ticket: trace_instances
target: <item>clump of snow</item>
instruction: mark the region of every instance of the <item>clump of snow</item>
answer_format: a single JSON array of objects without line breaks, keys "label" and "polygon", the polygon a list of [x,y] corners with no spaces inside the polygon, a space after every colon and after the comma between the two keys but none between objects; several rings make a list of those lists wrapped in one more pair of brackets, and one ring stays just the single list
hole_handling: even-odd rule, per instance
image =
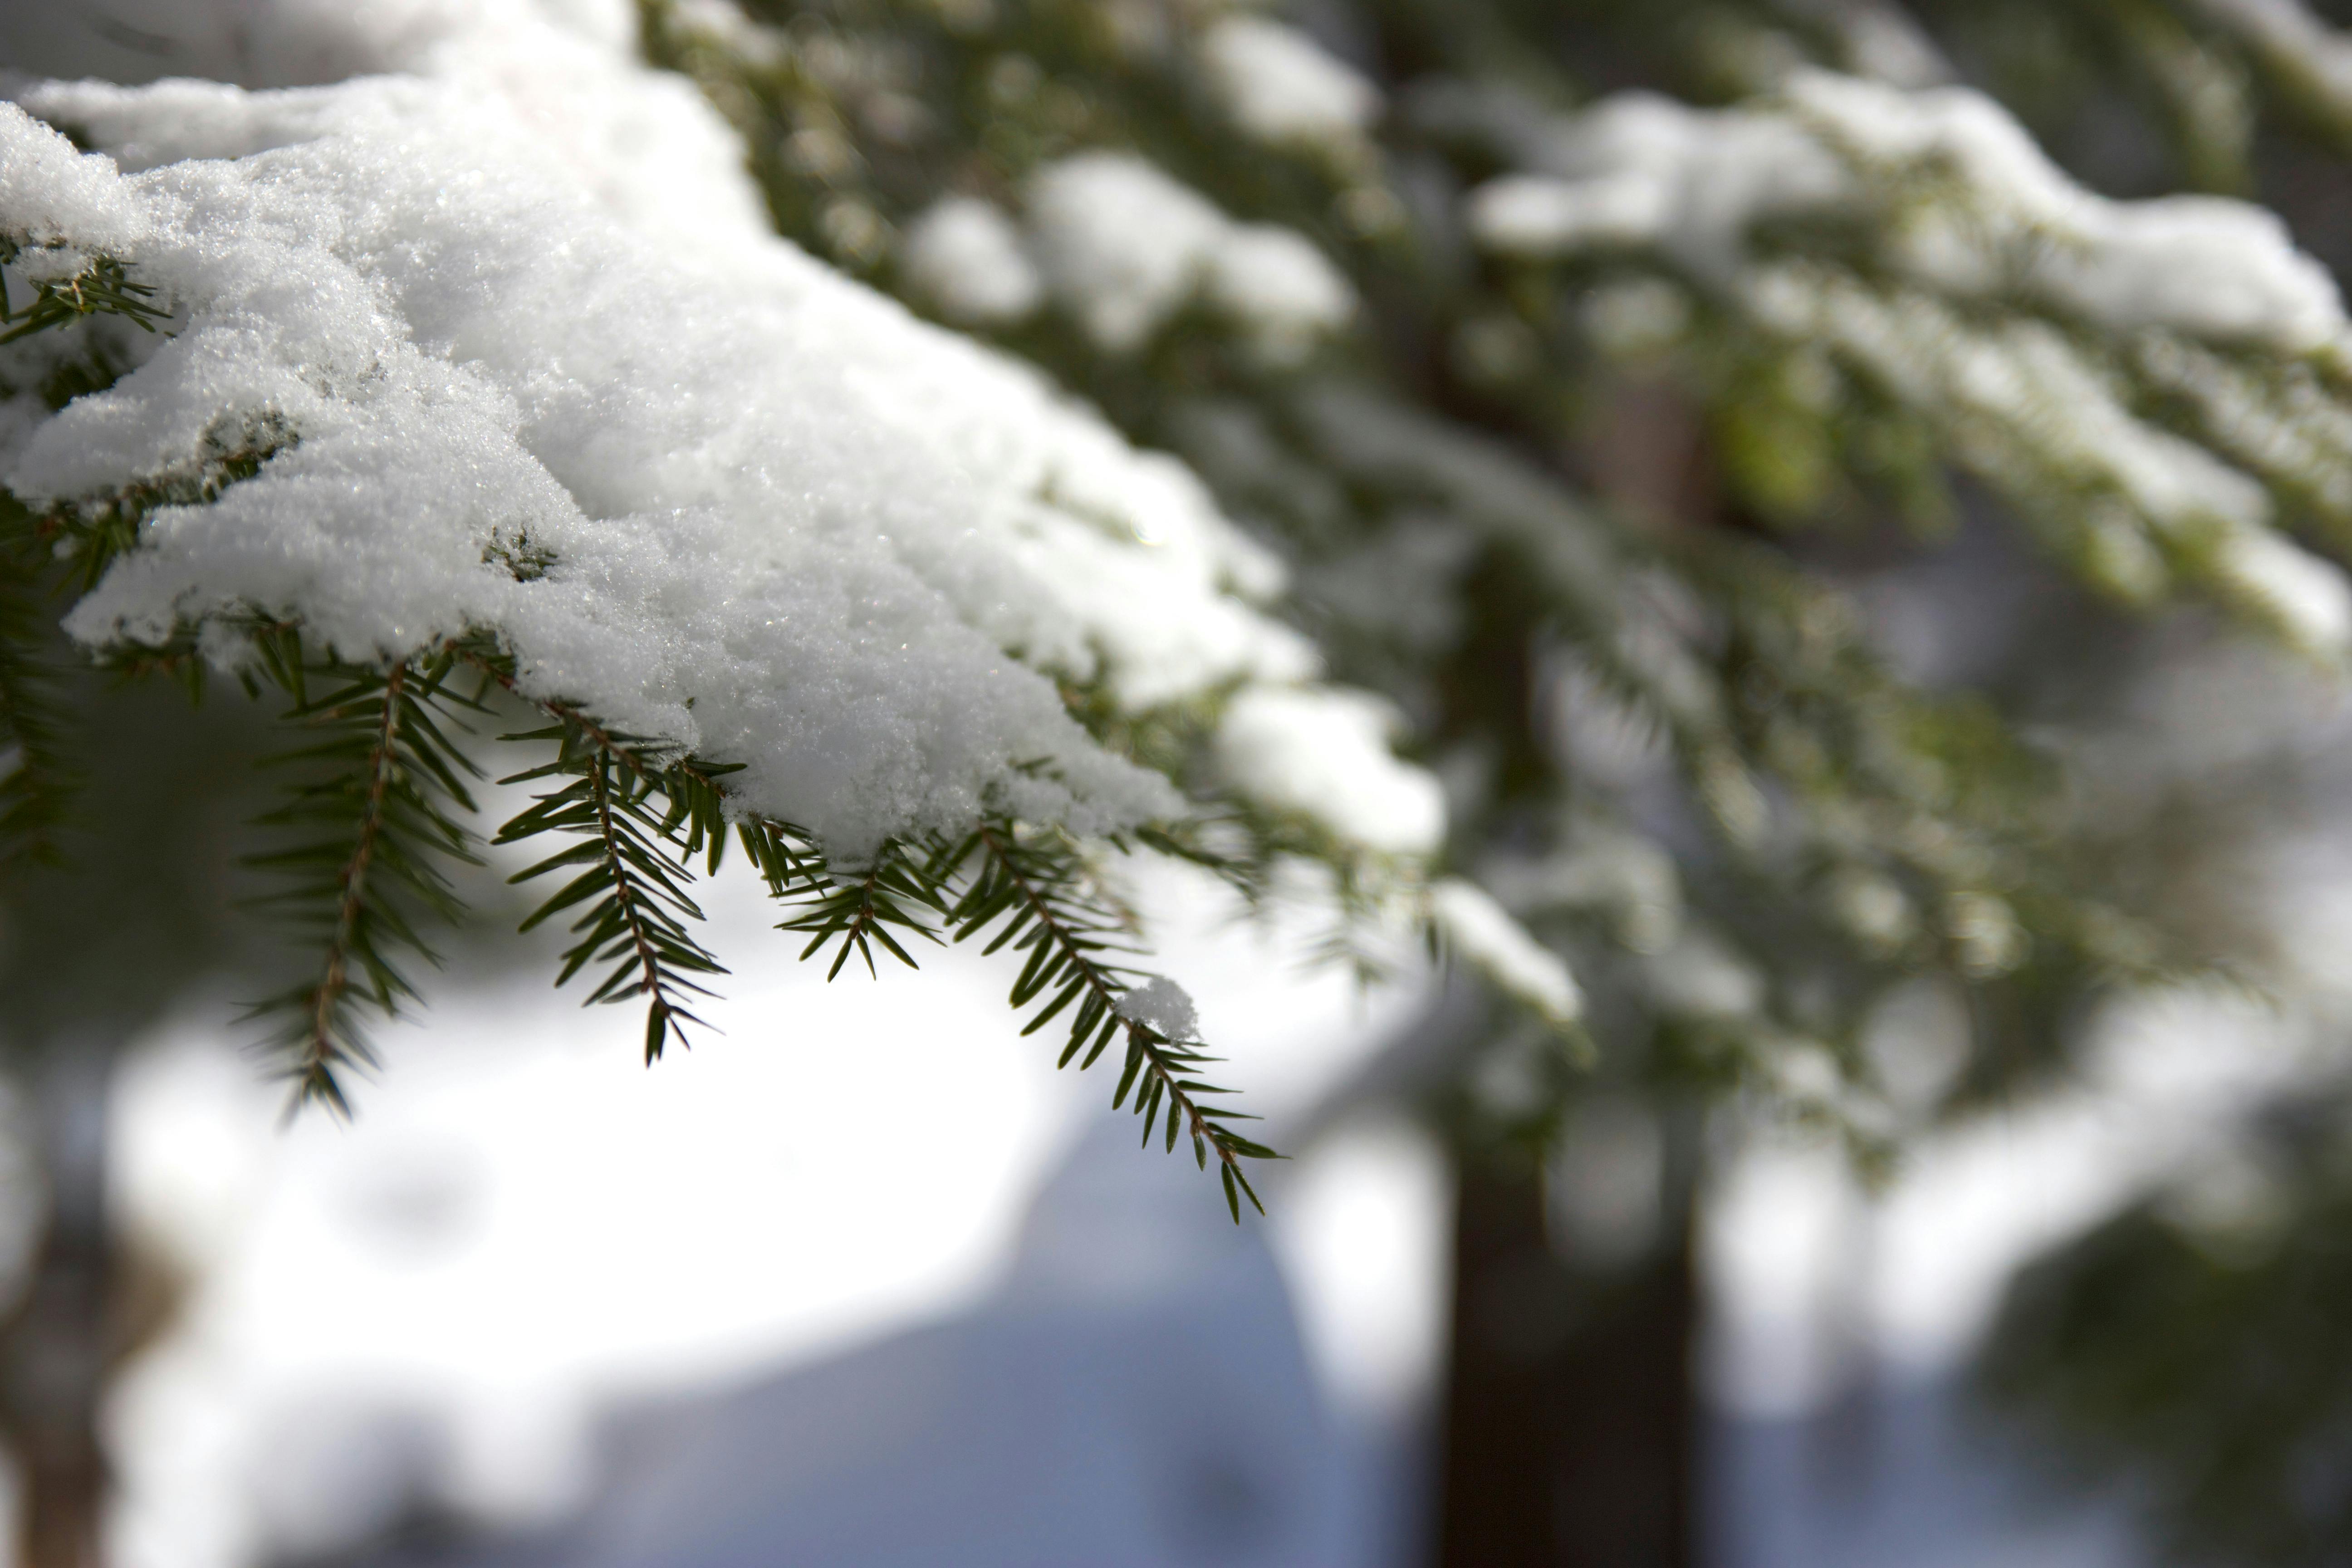
[{"label": "clump of snow", "polygon": [[1382,97],[1373,83],[1297,29],[1257,16],[1228,16],[1213,24],[1199,41],[1200,57],[1213,89],[1235,125],[1248,136],[1273,145],[1347,145],[1359,140],[1382,110]]},{"label": "clump of snow", "polygon": [[1098,345],[1115,352],[1132,351],[1193,294],[1204,262],[1227,231],[1226,219],[1213,205],[1140,158],[1126,153],[1087,153],[1048,165],[1032,178],[1026,195],[1027,212],[1051,287]]},{"label": "clump of snow", "polygon": [[977,197],[948,197],[935,204],[910,225],[905,237],[902,261],[908,282],[950,321],[990,325],[1010,324],[1032,315],[1044,300],[1045,282],[1024,249],[1021,236],[1012,218],[994,204]]},{"label": "clump of snow", "polygon": [[1422,857],[1434,852],[1443,841],[1446,818],[1443,792],[1430,774],[1395,760],[1386,743],[1397,719],[1389,705],[1367,694],[1343,690],[1263,687],[1244,691],[1228,705],[1215,736],[1218,761],[1225,780],[1251,800],[1307,818],[1342,841],[1385,854]]},{"label": "clump of snow", "polygon": [[[922,322],[772,237],[733,135],[686,84],[628,58],[625,28],[561,26],[525,4],[373,11],[338,36],[329,10],[303,12],[356,68],[405,68],[331,87],[256,92],[209,83],[27,83],[15,96],[37,116],[74,122],[124,174],[10,107],[0,120],[0,230],[122,256],[180,311],[180,330],[113,386],[27,428],[10,448],[6,484],[34,505],[88,505],[269,427],[290,434],[257,473],[204,507],[163,508],[68,624],[93,646],[257,610],[297,616],[318,640],[353,659],[397,658],[467,631],[494,630],[515,654],[527,693],[583,702],[616,727],[738,763],[741,804],[802,823],[846,858],[898,832],[953,827],[991,808],[1097,833],[1181,809],[1168,781],[1102,750],[1067,716],[1057,681],[1092,681],[1133,706],[1313,678],[1308,647],[1247,602],[1279,587],[1279,571],[1222,518],[1198,480],[1171,458],[1140,452],[1024,366]],[[547,574],[521,582],[498,557],[524,545],[553,555]],[[1389,773],[1435,787],[1382,753]]]},{"label": "clump of snow", "polygon": [[1303,358],[1317,340],[1342,329],[1354,314],[1358,300],[1350,284],[1318,248],[1295,231],[1275,225],[1233,225],[1207,257],[1206,295],[1227,314],[1253,329],[1262,352],[1276,361],[1288,363]]},{"label": "clump of snow", "polygon": [[1507,995],[1527,1006],[1555,1026],[1565,1026],[1580,1019],[1584,1005],[1581,991],[1564,962],[1536,941],[1483,889],[1461,878],[1448,878],[1432,886],[1428,900],[1432,922],[1453,953],[1474,966]]},{"label": "clump of snow", "polygon": [[1155,977],[1121,995],[1115,1007],[1119,1016],[1147,1026],[1171,1042],[1186,1042],[1199,1039],[1198,1010],[1192,997],[1177,982],[1164,977]]},{"label": "clump of snow", "polygon": [[1837,156],[1786,114],[1757,110],[1697,110],[1653,94],[1631,91],[1559,124],[1543,146],[1540,170],[1497,179],[1473,195],[1467,216],[1475,237],[1493,249],[1533,256],[1559,255],[1596,247],[1655,246],[1702,277],[1720,280],[1746,259],[1748,230],[1764,218],[1832,205],[1849,198],[1853,182]]},{"label": "clump of snow", "polygon": [[1867,169],[1890,172],[1931,166],[1960,184],[1963,216],[1927,216],[1903,247],[1918,271],[1957,289],[1980,289],[2014,281],[2112,329],[2165,325],[2194,335],[2260,342],[2288,353],[2308,353],[2340,339],[2346,328],[2340,295],[2326,268],[2298,251],[2276,214],[2246,203],[2198,195],[2119,203],[2084,190],[2055,166],[2002,106],[1974,90],[1952,87],[1911,93],[1875,83],[1812,71],[1791,82],[1789,97],[1798,119],[1818,125],[1831,145],[1859,158]]},{"label": "clump of snow", "polygon": [[122,258],[134,255],[149,231],[146,216],[123,190],[113,161],[100,154],[78,153],[68,142],[38,125],[17,105],[0,101],[0,237],[26,247],[81,246]]},{"label": "clump of snow", "polygon": [[1088,151],[1047,165],[1032,176],[1025,197],[1032,247],[1053,293],[1099,347],[1113,353],[1133,353],[1192,299],[1204,298],[1256,337],[1262,348],[1277,358],[1294,357],[1318,336],[1345,324],[1356,308],[1353,289],[1337,268],[1300,235],[1271,226],[1235,224],[1207,200],[1138,155]]}]

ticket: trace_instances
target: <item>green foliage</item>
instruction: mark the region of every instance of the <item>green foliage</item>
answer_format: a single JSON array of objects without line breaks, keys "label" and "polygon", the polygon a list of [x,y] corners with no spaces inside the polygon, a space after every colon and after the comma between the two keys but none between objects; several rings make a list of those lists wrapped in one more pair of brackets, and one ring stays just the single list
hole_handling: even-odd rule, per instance
[{"label": "green foliage", "polygon": [[[90,584],[102,567],[80,572],[59,563],[59,534],[69,526],[58,517],[36,517],[13,495],[0,489],[0,865],[20,858],[57,864],[64,853],[59,833],[68,821],[83,779],[71,756],[71,721],[59,690],[62,671],[50,596],[77,582]],[[0,346],[100,315],[117,315],[151,332],[168,313],[149,304],[156,290],[131,280],[123,263],[100,256],[67,279],[38,284],[31,300],[18,309],[0,277]],[[23,251],[18,243],[0,236],[0,267],[16,262]],[[74,390],[94,390],[104,374],[87,369]],[[115,541],[122,531],[118,525],[92,531]],[[84,548],[78,538],[64,552],[78,553]]]},{"label": "green foliage", "polygon": [[453,653],[378,668],[307,653],[291,629],[256,638],[257,661],[271,684],[292,697],[284,721],[313,739],[269,760],[292,774],[283,805],[259,819],[295,841],[250,858],[248,864],[283,883],[257,902],[283,918],[320,955],[313,975],[256,1005],[253,1016],[281,1020],[268,1040],[293,1088],[295,1105],[315,1101],[345,1115],[352,1108],[343,1076],[376,1062],[361,1026],[364,1015],[391,1018],[418,994],[403,964],[406,956],[439,962],[419,929],[424,919],[455,921],[464,913],[441,862],[475,860],[473,833],[459,816],[476,810],[466,780],[482,776],[451,735],[473,703],[449,689],[461,667]]},{"label": "green foliage", "polygon": [[1090,889],[1086,863],[1067,839],[1048,830],[1024,835],[1013,823],[998,822],[983,825],[945,858],[944,865],[975,865],[978,870],[947,915],[958,942],[986,935],[988,954],[1006,949],[1027,957],[1009,995],[1014,1009],[1034,1009],[1023,1033],[1037,1033],[1067,1011],[1066,1039],[1056,1066],[1090,1068],[1118,1033],[1126,1034],[1126,1053],[1113,1104],[1123,1105],[1131,1090],[1147,1147],[1162,1113],[1167,1151],[1186,1134],[1203,1170],[1213,1152],[1229,1209],[1237,1223],[1242,1196],[1264,1212],[1240,1162],[1276,1157],[1271,1150],[1239,1134],[1228,1122],[1255,1119],[1211,1102],[1228,1092],[1196,1075],[1218,1059],[1120,1010],[1121,1000],[1141,973],[1118,961],[1136,953],[1129,923]]},{"label": "green foliage", "polygon": [[[1122,1029],[1128,1044],[1115,1107],[1132,1094],[1148,1138],[1164,1121],[1168,1148],[1188,1132],[1202,1167],[1213,1153],[1230,1209],[1258,1201],[1240,1162],[1275,1156],[1230,1125],[1247,1117],[1212,1100],[1227,1092],[1197,1076],[1214,1058],[1117,1010],[1141,972],[1130,966],[1133,922],[1066,838],[994,817],[961,842],[889,843],[862,869],[832,869],[803,829],[732,807],[723,781],[740,766],[706,761],[606,728],[573,704],[522,697],[509,658],[488,637],[459,638],[382,669],[305,653],[296,628],[256,621],[249,679],[293,696],[286,722],[323,736],[276,760],[299,773],[285,805],[261,820],[306,836],[250,863],[289,882],[267,899],[317,953],[315,976],[260,1004],[254,1015],[284,1019],[271,1040],[302,1102],[349,1113],[348,1072],[375,1064],[365,1024],[395,1016],[418,994],[401,962],[436,959],[420,929],[428,919],[455,922],[467,915],[441,864],[476,860],[467,780],[483,776],[459,740],[498,691],[537,710],[551,722],[500,738],[547,758],[499,782],[548,786],[497,831],[495,845],[526,844],[548,836],[574,840],[508,879],[518,884],[566,877],[522,921],[523,931],[571,915],[555,984],[590,976],[586,1005],[645,1002],[647,1064],[706,1023],[692,1010],[724,968],[696,935],[695,869],[717,873],[731,839],[790,916],[779,929],[805,938],[803,962],[834,949],[828,981],[855,955],[876,973],[875,947],[914,967],[909,943],[988,936],[987,953],[1009,949],[1024,962],[1011,994],[1034,1034],[1067,1011],[1072,1035],[1060,1063],[1090,1067]],[[1154,829],[1151,840],[1186,844],[1183,830]]]},{"label": "green foliage", "polygon": [[[519,884],[564,870],[572,877],[522,922],[525,931],[577,906],[585,906],[568,929],[577,940],[563,952],[557,985],[593,967],[602,972],[586,1005],[648,1000],[644,1049],[648,1064],[658,1059],[668,1038],[687,1046],[687,1025],[703,1026],[687,999],[711,993],[691,977],[726,973],[684,924],[704,917],[686,890],[692,851],[680,841],[679,825],[693,815],[691,794],[667,792],[663,759],[636,738],[607,732],[569,711],[551,726],[507,737],[509,741],[555,745],[552,760],[499,781],[504,784],[562,781],[504,825],[494,842],[506,845],[550,833],[572,835],[581,841],[513,875]],[[695,826],[713,843],[724,843],[698,818]]]},{"label": "green foliage", "polygon": [[908,967],[919,967],[898,934],[936,942],[940,940],[930,921],[947,916],[948,883],[936,865],[918,863],[901,843],[886,843],[870,866],[861,871],[833,872],[813,865],[804,877],[797,904],[801,911],[777,928],[809,938],[799,957],[804,962],[822,953],[828,943],[838,943],[826,979],[836,978],[853,954],[862,959],[871,978],[877,974],[873,951],[875,942]]},{"label": "green foliage", "polygon": [[[95,315],[115,315],[152,333],[170,311],[150,303],[158,292],[151,286],[132,281],[125,264],[112,258],[101,256],[91,258],[68,278],[37,283],[32,299],[18,310],[10,300],[4,275],[0,277],[0,346],[49,329],[66,326]],[[24,253],[24,247],[0,237],[0,266],[16,262]]]},{"label": "green foliage", "polygon": [[[1585,826],[1666,840],[1668,900],[1643,921],[1596,918],[1595,895],[1528,893],[1518,908],[1599,991],[1618,1050],[1646,1037],[1654,1063],[1762,1085],[1790,1044],[1823,1046],[1866,1089],[1858,1024],[1888,983],[1922,967],[1951,973],[1973,993],[1984,1037],[1968,1093],[2052,1058],[2063,1017],[2104,987],[2194,967],[2189,947],[2120,899],[2069,810],[2066,769],[1988,698],[1916,690],[1871,648],[1861,610],[1815,569],[1830,521],[1843,550],[1893,524],[1913,541],[1949,538],[1962,511],[1958,473],[1988,478],[2082,577],[2143,603],[2213,573],[2189,544],[2146,543],[2095,474],[2056,466],[2033,429],[1990,430],[1822,343],[1774,335],[1670,258],[1632,252],[1536,267],[1473,257],[1454,213],[1461,194],[1503,170],[1538,166],[1546,118],[1635,81],[1718,102],[1769,90],[1758,61],[1850,56],[1843,7],[1361,0],[1331,41],[1389,91],[1389,113],[1367,137],[1271,147],[1245,138],[1222,107],[1193,47],[1222,6],[1154,8],[1128,25],[1062,0],[957,9],[921,0],[751,0],[757,46],[665,0],[644,0],[647,52],[688,74],[744,132],[780,228],[923,309],[937,309],[892,262],[891,235],[944,195],[982,195],[1019,215],[1024,180],[1047,162],[1094,147],[1136,151],[1238,219],[1274,221],[1306,236],[1349,274],[1364,306],[1360,325],[1295,364],[1271,365],[1209,309],[1177,315],[1135,353],[1105,353],[1053,305],[995,335],[1096,401],[1137,440],[1174,447],[1297,567],[1298,610],[1339,678],[1392,696],[1451,794],[1454,866],[1536,888],[1580,878]],[[1660,921],[1722,939],[1769,979],[1755,1014],[1696,1023],[1660,1012]],[[1562,684],[1591,693],[1613,724],[1663,744],[1676,829],[1615,798],[1580,731],[1556,712]],[[1828,269],[1899,315],[1912,308],[1882,252],[1892,223],[1793,224],[1759,236],[1761,253]],[[1279,858],[1325,850],[1289,824],[1251,821],[1176,828],[1173,847],[1262,899]],[[2083,0],[2059,30],[2127,42],[2146,80],[2189,91],[2181,28],[2115,21],[2131,4]],[[1100,737],[1181,775],[1189,718],[1138,724],[1079,696],[1075,708]],[[2084,362],[2147,393],[2131,345],[2059,321]],[[1915,212],[1950,194],[1934,168],[1875,171],[1890,210]],[[1336,865],[1342,910],[1324,952],[1373,970],[1348,867]],[[2194,441],[2223,444],[2229,422],[2185,405],[2162,416]],[[2268,360],[2245,370],[2264,389],[2282,371]],[[2227,184],[2219,144],[2195,153]]]}]

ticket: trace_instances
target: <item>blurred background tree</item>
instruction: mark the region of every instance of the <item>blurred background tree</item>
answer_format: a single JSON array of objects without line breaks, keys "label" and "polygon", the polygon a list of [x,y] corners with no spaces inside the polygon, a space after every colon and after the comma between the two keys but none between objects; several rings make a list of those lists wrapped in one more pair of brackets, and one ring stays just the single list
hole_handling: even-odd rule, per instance
[{"label": "blurred background tree", "polygon": [[[1438,1536],[1448,1564],[1695,1561],[1694,1206],[1706,1184],[1710,1106],[1749,1098],[1840,1130],[1867,1165],[1904,1133],[2056,1082],[2100,997],[2165,973],[2286,984],[2242,858],[2281,765],[2255,758],[2226,776],[2099,749],[2149,671],[2249,622],[2335,669],[2347,629],[2341,580],[2270,526],[2331,555],[2352,535],[2343,337],[2328,269],[2352,258],[2338,207],[2352,43],[2294,0],[2074,0],[2060,6],[1806,0],[1664,5],[1319,0],[1287,7],[1106,0],[648,0],[646,41],[742,128],[782,232],[933,315],[1034,357],[1145,442],[1181,452],[1295,566],[1304,616],[1342,677],[1394,699],[1452,797],[1451,858],[1561,946],[1591,993],[1598,1068],[1580,1072],[1500,1014],[1441,1006],[1406,1052],[1460,1173]],[[2311,1199],[2265,1274],[2240,1279],[2138,1217],[2035,1277],[2003,1332],[2017,1396],[2123,1468],[2152,1470],[2182,1549],[2332,1562],[2347,1542],[2332,1503],[2282,1510],[2279,1412],[2220,1397],[2234,1369],[2180,1359],[2208,1331],[2274,1347],[2277,1311],[2316,1337],[2264,1363],[2321,1427],[2346,1406],[2323,1378],[2325,1196]],[[1967,1055],[1922,1075],[1872,1051],[1871,1012],[1920,969],[1943,972],[1967,1000]],[[2271,1161],[2269,1181],[2304,1183],[2313,1162]]]}]

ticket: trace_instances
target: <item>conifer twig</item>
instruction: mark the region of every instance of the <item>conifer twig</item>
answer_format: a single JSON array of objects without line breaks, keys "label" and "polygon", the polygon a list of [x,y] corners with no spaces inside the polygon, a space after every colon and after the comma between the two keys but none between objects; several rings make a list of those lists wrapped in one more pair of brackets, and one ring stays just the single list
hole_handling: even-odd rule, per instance
[{"label": "conifer twig", "polygon": [[[306,770],[289,787],[287,804],[260,819],[267,826],[318,828],[321,836],[247,859],[251,866],[298,879],[293,885],[259,900],[323,931],[318,977],[256,1005],[253,1016],[291,1015],[274,1043],[290,1055],[283,1073],[295,1084],[289,1110],[315,1100],[345,1116],[351,1109],[339,1072],[375,1064],[359,1023],[363,1006],[390,1018],[418,994],[394,957],[403,948],[435,963],[439,959],[415,927],[410,906],[454,922],[464,909],[432,857],[474,861],[470,835],[442,803],[473,811],[462,775],[479,773],[441,731],[433,713],[446,700],[446,661],[402,661],[379,671],[327,659],[306,670],[298,637],[286,632],[255,638],[268,677],[296,700],[288,721],[328,731],[325,740],[271,760]],[[321,700],[309,700],[307,674],[331,675],[341,683]]]},{"label": "conifer twig", "polygon": [[1034,1034],[1075,1005],[1059,1067],[1081,1056],[1080,1071],[1091,1067],[1122,1026],[1128,1037],[1127,1058],[1112,1104],[1118,1109],[1135,1092],[1134,1110],[1144,1118],[1146,1144],[1163,1110],[1168,1151],[1188,1131],[1202,1169],[1213,1151],[1229,1210],[1237,1223],[1242,1196],[1264,1213],[1241,1161],[1280,1157],[1224,1124],[1254,1116],[1202,1102],[1202,1098],[1232,1092],[1192,1075],[1217,1058],[1119,1009],[1136,971],[1105,960],[1105,953],[1129,953],[1115,911],[1097,910],[1082,900],[1083,870],[1065,848],[1049,844],[1024,844],[1007,823],[990,823],[974,831],[951,863],[982,856],[982,870],[949,914],[960,942],[1003,919],[1006,921],[983,952],[992,953],[1009,945],[1030,955],[1010,994],[1014,1008],[1045,999],[1022,1032]]}]

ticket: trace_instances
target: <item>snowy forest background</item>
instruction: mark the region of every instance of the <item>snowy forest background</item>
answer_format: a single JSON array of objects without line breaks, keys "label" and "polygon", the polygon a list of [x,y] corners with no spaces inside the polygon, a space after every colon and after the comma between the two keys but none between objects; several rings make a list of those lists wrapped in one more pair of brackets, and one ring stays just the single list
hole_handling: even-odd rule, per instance
[{"label": "snowy forest background", "polygon": [[26,1563],[2326,1563],[2352,1554],[2352,1338],[2344,1333],[2345,665],[2352,654],[2352,331],[2342,305],[2352,19],[2295,0],[381,0],[0,2],[0,1024],[9,1089],[0,1413]]}]

